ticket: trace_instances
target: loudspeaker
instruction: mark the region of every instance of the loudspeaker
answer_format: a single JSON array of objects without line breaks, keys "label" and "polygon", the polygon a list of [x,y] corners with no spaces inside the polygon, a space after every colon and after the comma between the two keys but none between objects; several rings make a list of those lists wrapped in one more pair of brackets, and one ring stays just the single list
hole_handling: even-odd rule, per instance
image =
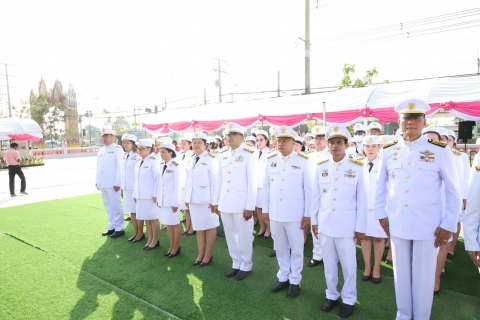
[{"label": "loudspeaker", "polygon": [[473,138],[472,128],[475,126],[475,121],[460,121],[458,127],[458,134],[457,138],[462,140],[462,142],[466,143],[467,140]]}]

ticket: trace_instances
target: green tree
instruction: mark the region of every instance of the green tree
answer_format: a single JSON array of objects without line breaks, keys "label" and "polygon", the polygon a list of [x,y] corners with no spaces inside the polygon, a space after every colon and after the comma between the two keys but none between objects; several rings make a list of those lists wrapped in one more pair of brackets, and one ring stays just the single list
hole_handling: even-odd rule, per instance
[{"label": "green tree", "polygon": [[31,118],[29,102],[22,100],[21,101],[21,105],[20,107],[14,106],[11,107],[14,115],[14,117],[22,119]]},{"label": "green tree", "polygon": [[45,136],[49,136],[53,138],[58,139],[59,135],[64,133],[64,129],[58,128],[58,124],[65,122],[65,114],[63,106],[61,104],[52,106],[48,101],[46,95],[40,95],[30,101],[30,114],[31,118],[37,122],[42,129]]},{"label": "green tree", "polygon": [[[343,76],[341,80],[340,85],[337,87],[339,91],[344,88],[356,88],[365,87],[374,84],[372,79],[378,75],[378,71],[374,68],[366,71],[366,75],[363,78],[363,80],[358,78],[352,83],[352,77],[355,72],[355,65],[345,64],[342,71],[343,72]],[[388,83],[388,80],[386,80],[382,83]]]}]

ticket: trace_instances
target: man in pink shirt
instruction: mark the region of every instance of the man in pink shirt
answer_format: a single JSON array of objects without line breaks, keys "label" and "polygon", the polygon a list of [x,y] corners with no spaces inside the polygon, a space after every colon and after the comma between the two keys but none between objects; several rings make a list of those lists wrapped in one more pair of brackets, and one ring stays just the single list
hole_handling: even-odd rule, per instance
[{"label": "man in pink shirt", "polygon": [[15,175],[18,175],[21,180],[21,186],[20,193],[26,195],[29,193],[25,192],[26,186],[26,180],[24,175],[21,169],[20,164],[21,158],[19,152],[17,151],[18,147],[18,143],[10,143],[10,150],[5,152],[3,156],[8,166],[9,172],[9,185],[11,197],[17,196],[14,191],[15,187]]}]

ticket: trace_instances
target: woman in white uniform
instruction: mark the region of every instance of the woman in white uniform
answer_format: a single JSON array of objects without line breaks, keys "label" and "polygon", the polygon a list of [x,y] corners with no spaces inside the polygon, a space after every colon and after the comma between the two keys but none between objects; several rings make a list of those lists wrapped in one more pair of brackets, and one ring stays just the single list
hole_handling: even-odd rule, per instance
[{"label": "woman in white uniform", "polygon": [[148,237],[147,244],[142,248],[148,250],[152,250],[159,247],[160,243],[158,239],[159,228],[160,208],[157,206],[155,197],[157,193],[156,188],[160,173],[159,165],[160,163],[159,159],[153,154],[154,150],[154,141],[151,139],[141,139],[137,144],[139,154],[141,159],[137,161],[135,168],[135,183],[133,196],[136,203],[136,209],[137,219],[145,221]]},{"label": "woman in white uniform", "polygon": [[[186,132],[182,132],[180,136],[180,146],[181,150],[176,160],[181,163],[180,170],[184,176],[186,172],[186,166],[189,162],[191,156],[194,154],[192,150],[192,137],[190,133]],[[185,222],[185,229],[182,235],[188,236],[194,234],[194,231],[191,224],[191,220],[190,213],[188,209],[185,204],[185,178],[181,180],[182,185],[180,207],[181,210],[184,210],[185,218],[183,222]]]},{"label": "woman in white uniform", "polygon": [[207,137],[205,133],[195,133],[193,136],[193,150],[195,154],[189,160],[187,165],[186,192],[185,202],[190,211],[192,222],[192,228],[196,231],[197,237],[198,255],[193,265],[202,267],[210,264],[213,258],[213,250],[216,238],[216,229],[219,225],[219,216],[213,212],[213,207],[218,169],[218,161],[215,156],[206,151]]},{"label": "woman in white uniform", "polygon": [[160,145],[160,155],[163,161],[161,168],[161,174],[157,182],[158,183],[156,200],[161,212],[161,221],[167,227],[167,231],[170,243],[169,249],[164,256],[168,258],[176,257],[181,252],[180,242],[181,232],[179,203],[180,205],[181,183],[181,171],[178,162],[172,160],[177,156],[174,150],[175,146],[169,143],[164,143]]},{"label": "woman in white uniform", "polygon": [[269,146],[270,144],[268,137],[268,133],[263,130],[259,130],[256,134],[256,142],[259,152],[258,180],[257,189],[256,208],[256,212],[260,226],[259,231],[256,236],[257,238],[266,236],[270,237],[270,226],[265,221],[265,217],[262,212],[262,194],[264,177],[268,154],[270,150]]},{"label": "woman in white uniform", "polygon": [[[371,280],[375,285],[381,282],[380,268],[385,248],[385,239],[387,236],[384,231],[379,222],[375,217],[374,207],[376,190],[377,176],[379,165],[378,155],[380,151],[380,138],[376,135],[366,135],[363,140],[363,150],[366,155],[363,168],[364,174],[368,188],[368,207],[366,236],[361,245],[365,265],[365,269],[362,275],[362,280],[365,281]],[[373,271],[371,263],[372,243],[373,243],[374,262]]]},{"label": "woman in white uniform", "polygon": [[127,241],[134,243],[143,240],[145,237],[143,230],[144,220],[136,220],[136,205],[133,196],[133,192],[135,181],[135,164],[141,158],[137,152],[137,148],[136,144],[137,140],[137,136],[130,134],[124,134],[122,137],[122,143],[125,154],[123,158],[123,163],[121,173],[121,182],[123,205],[124,210],[130,213],[132,223],[134,230],[134,234]]}]

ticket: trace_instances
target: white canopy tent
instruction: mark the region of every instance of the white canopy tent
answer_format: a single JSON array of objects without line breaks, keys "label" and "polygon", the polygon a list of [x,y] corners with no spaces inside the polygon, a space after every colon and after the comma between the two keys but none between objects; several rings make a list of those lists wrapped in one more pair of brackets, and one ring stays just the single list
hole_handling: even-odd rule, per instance
[{"label": "white canopy tent", "polygon": [[30,119],[16,119],[8,118],[6,119],[0,119],[0,140],[8,140],[12,139],[19,140],[31,140],[35,142],[41,140],[43,137],[42,129],[40,127],[34,120]]}]

